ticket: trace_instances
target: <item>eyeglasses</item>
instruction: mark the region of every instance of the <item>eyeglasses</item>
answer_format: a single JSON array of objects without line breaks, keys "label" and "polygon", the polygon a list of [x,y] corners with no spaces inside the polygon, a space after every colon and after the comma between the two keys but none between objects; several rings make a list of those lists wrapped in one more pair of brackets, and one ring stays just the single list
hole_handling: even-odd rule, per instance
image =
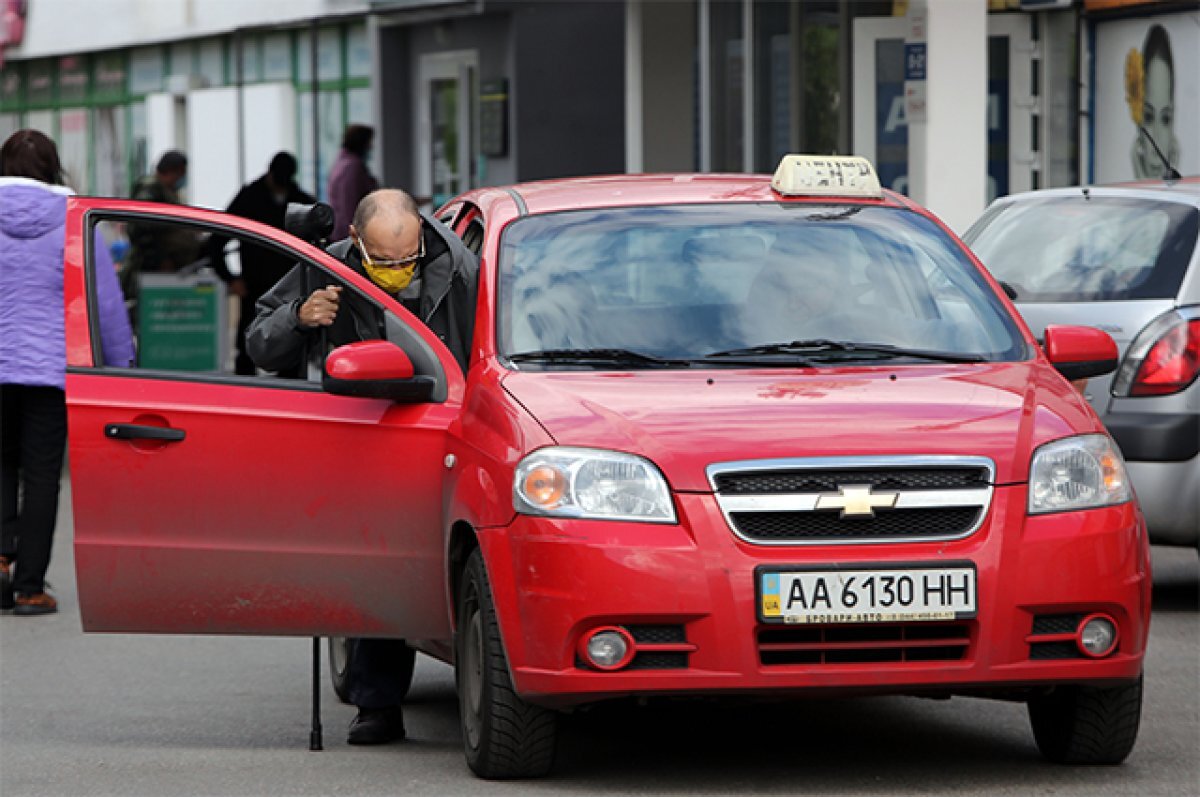
[{"label": "eyeglasses", "polygon": [[418,249],[416,253],[405,258],[392,260],[373,258],[366,250],[361,238],[356,237],[355,241],[365,264],[373,267],[386,268],[393,268],[404,267],[415,263],[422,259],[426,253],[423,235],[420,235]]}]

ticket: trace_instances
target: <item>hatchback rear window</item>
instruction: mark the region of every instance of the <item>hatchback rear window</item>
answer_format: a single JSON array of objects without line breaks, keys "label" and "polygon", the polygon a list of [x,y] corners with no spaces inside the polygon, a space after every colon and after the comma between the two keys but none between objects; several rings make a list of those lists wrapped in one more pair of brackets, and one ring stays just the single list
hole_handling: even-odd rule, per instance
[{"label": "hatchback rear window", "polygon": [[990,271],[1016,291],[1017,302],[1077,302],[1175,298],[1197,244],[1200,211],[1184,204],[1131,197],[1085,197],[1081,195],[1048,197],[994,206],[963,237]]}]

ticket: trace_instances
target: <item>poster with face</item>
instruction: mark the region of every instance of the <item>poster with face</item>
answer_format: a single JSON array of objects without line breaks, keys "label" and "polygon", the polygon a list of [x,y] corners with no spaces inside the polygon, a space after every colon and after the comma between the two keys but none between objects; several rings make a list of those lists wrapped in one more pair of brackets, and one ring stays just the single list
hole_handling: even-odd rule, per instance
[{"label": "poster with face", "polygon": [[1200,175],[1200,11],[1101,22],[1097,25],[1095,51],[1095,181],[1099,183],[1161,177],[1165,169],[1159,151],[1182,175]]}]

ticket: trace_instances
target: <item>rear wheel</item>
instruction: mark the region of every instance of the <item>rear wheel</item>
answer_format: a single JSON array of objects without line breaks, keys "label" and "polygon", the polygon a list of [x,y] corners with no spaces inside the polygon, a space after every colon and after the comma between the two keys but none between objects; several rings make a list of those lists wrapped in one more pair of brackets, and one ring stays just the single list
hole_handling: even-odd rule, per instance
[{"label": "rear wheel", "polygon": [[1140,723],[1143,681],[1140,675],[1135,682],[1114,687],[1103,688],[1082,686],[1058,687],[1049,694],[1029,699],[1028,707],[1031,724],[1038,747],[1044,757],[1057,763],[1072,764],[1119,764],[1129,755],[1135,743]]},{"label": "rear wheel", "polygon": [[[341,702],[350,704],[350,674],[354,648],[347,637],[330,637],[328,641],[328,650],[331,680],[335,693]],[[402,693],[406,695],[412,681],[414,673],[416,651],[406,646],[397,676]]]},{"label": "rear wheel", "polygon": [[458,607],[458,631],[456,637],[456,676],[467,763],[476,776],[489,779],[538,777],[546,774],[552,766],[555,746],[556,716],[554,712],[526,703],[514,692],[492,601],[489,584],[481,553],[477,548],[469,558],[464,572]]}]

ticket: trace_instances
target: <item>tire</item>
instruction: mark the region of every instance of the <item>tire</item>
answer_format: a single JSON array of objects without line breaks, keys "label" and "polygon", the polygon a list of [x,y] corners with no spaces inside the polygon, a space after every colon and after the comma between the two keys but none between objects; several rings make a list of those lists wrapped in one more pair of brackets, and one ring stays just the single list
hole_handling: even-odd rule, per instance
[{"label": "tire", "polygon": [[1140,675],[1136,681],[1116,687],[1102,688],[1081,686],[1059,687],[1048,694],[1029,699],[1028,706],[1030,721],[1038,748],[1044,757],[1056,763],[1113,765],[1121,763],[1130,753],[1135,743],[1140,723],[1143,688],[1143,679]]},{"label": "tire", "polygon": [[[353,646],[349,644],[350,640],[344,637],[330,637],[328,641],[328,653],[332,686],[339,700],[343,703],[350,704],[350,671],[353,654]],[[414,675],[416,651],[411,648],[406,648],[407,654],[402,661],[399,676],[399,681],[402,688],[402,695],[407,695]]]},{"label": "tire", "polygon": [[458,605],[459,626],[456,636],[456,678],[467,765],[477,776],[487,779],[533,778],[547,774],[552,767],[555,749],[557,716],[552,711],[526,703],[514,692],[481,552],[477,548],[469,558],[464,571]]}]

